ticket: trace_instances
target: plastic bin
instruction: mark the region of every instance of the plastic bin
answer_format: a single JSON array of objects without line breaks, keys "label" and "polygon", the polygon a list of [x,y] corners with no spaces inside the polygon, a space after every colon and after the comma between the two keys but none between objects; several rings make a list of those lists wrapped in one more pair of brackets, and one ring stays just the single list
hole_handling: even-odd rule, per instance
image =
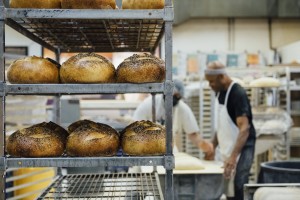
[{"label": "plastic bin", "polygon": [[[24,197],[20,199],[25,200],[32,200],[37,198],[41,192],[45,189],[52,183],[52,179],[53,179],[56,173],[54,169],[55,168],[22,168],[15,171],[14,172],[14,176],[20,176],[20,179],[14,181],[14,186],[26,186],[26,187],[15,190],[14,194],[15,196],[24,195]],[[24,178],[21,177],[24,176]]]},{"label": "plastic bin", "polygon": [[258,182],[261,183],[300,183],[300,161],[279,161],[275,162],[266,162],[261,164],[261,168]]}]

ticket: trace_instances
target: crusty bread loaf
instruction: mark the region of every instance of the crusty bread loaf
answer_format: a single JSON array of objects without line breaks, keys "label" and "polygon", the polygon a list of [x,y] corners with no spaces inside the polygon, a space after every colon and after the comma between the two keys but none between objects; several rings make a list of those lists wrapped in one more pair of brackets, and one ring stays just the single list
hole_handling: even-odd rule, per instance
[{"label": "crusty bread loaf", "polygon": [[60,69],[60,75],[62,83],[111,83],[115,82],[115,77],[116,71],[113,65],[109,60],[102,56],[94,53],[81,53],[77,55],[70,58],[65,62],[62,65]]},{"label": "crusty bread loaf", "polygon": [[114,9],[116,8],[116,4],[115,0],[61,0],[61,4],[63,9]]},{"label": "crusty bread loaf", "polygon": [[119,136],[116,130],[109,126],[104,124],[98,123],[93,122],[88,120],[83,120],[74,123],[70,125],[68,129],[70,134],[67,141],[66,150],[67,154],[71,156],[93,157],[96,156],[112,156],[116,154],[119,148]]},{"label": "crusty bread loaf", "polygon": [[46,9],[50,9],[61,8],[61,0],[10,0],[10,7],[13,8],[35,8]]},{"label": "crusty bread loaf", "polygon": [[95,122],[94,122],[90,120],[81,120],[74,122],[68,126],[68,132],[70,133],[76,130],[78,127],[86,125],[95,125]]},{"label": "crusty bread loaf", "polygon": [[32,57],[28,57],[16,60],[9,67],[7,73],[7,77],[9,82],[15,84],[36,84],[55,83],[59,83],[59,64],[44,58],[33,56]]},{"label": "crusty bread loaf", "polygon": [[122,8],[125,9],[160,9],[164,8],[165,2],[164,0],[123,0],[122,3]]},{"label": "crusty bread loaf", "polygon": [[60,156],[64,153],[66,142],[68,136],[68,132],[61,127],[56,124],[52,122],[48,123],[44,122],[39,124],[17,131],[10,135],[7,144],[7,151],[11,156],[18,157],[53,157]]},{"label": "crusty bread loaf", "polygon": [[154,56],[149,54],[144,53],[142,54],[135,54],[132,56],[126,59],[118,66],[117,73],[117,82],[122,83],[147,83],[160,82],[164,81],[166,72],[165,71],[165,65],[164,61]]},{"label": "crusty bread loaf", "polygon": [[122,148],[125,153],[129,155],[143,156],[152,155],[163,155],[166,151],[166,132],[164,127],[160,125],[154,123],[150,121],[138,121],[131,124],[127,127],[121,132],[121,142]]}]

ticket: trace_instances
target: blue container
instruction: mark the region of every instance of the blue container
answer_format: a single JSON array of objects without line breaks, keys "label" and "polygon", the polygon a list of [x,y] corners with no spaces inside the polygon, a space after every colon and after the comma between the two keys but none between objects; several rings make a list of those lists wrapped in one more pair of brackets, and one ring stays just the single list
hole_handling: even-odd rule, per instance
[{"label": "blue container", "polygon": [[259,183],[300,183],[300,161],[278,161],[274,162],[266,162],[261,164],[261,168],[259,176]]}]

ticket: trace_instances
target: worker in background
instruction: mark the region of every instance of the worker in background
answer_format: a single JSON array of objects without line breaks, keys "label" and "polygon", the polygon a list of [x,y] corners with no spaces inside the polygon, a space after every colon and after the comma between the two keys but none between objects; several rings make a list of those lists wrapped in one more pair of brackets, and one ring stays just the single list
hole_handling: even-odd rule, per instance
[{"label": "worker in background", "polygon": [[224,173],[225,193],[228,199],[243,200],[243,187],[248,181],[251,166],[253,161],[256,135],[252,120],[251,106],[245,91],[240,85],[232,81],[226,72],[225,67],[222,63],[215,61],[216,62],[209,63],[205,73],[206,80],[208,81],[210,86],[216,93],[216,110],[217,108],[216,133],[213,140],[214,148],[218,147],[221,159],[224,163]]},{"label": "worker in background", "polygon": [[[204,140],[200,137],[199,130],[196,119],[191,110],[189,106],[185,103],[184,103],[182,99],[184,95],[184,86],[182,82],[178,80],[174,80],[175,85],[173,95],[173,136],[179,133],[186,133],[188,137],[196,147],[202,150],[207,156],[212,156],[210,155],[214,153],[213,146],[210,142]],[[134,113],[133,118],[135,120],[152,120],[152,98],[153,97],[149,96],[138,106]],[[165,125],[165,116],[164,99],[164,95],[155,95],[156,107],[156,119],[160,124]],[[177,152],[178,150],[174,144],[174,152]]]}]

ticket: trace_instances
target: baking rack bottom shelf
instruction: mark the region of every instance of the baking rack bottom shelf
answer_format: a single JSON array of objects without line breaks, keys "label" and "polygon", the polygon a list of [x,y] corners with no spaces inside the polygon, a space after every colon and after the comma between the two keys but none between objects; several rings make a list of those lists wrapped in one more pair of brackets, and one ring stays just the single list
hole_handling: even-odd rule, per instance
[{"label": "baking rack bottom shelf", "polygon": [[113,174],[72,174],[59,177],[45,190],[37,200],[47,199],[50,200],[60,199],[85,200],[89,200],[122,199],[126,200],[133,199],[141,199],[156,200],[163,199],[160,185],[158,175],[153,173],[115,173]]}]

